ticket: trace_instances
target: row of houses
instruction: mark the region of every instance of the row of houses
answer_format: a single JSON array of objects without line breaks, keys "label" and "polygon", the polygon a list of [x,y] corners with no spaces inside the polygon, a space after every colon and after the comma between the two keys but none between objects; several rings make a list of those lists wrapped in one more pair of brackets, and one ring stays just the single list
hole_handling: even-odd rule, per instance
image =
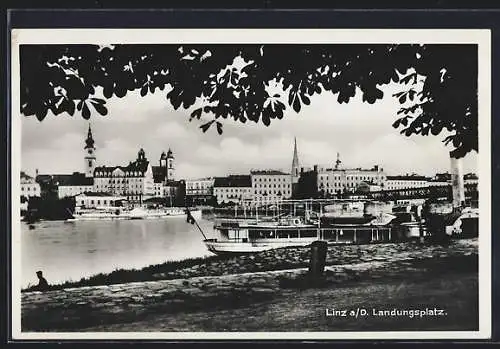
[{"label": "row of houses", "polygon": [[[344,193],[352,193],[385,191],[450,185],[452,176],[448,173],[438,174],[433,177],[427,177],[414,174],[391,176],[384,175],[382,170],[376,167],[372,169],[356,169],[318,172],[316,176],[312,176],[314,184],[307,185],[305,178],[311,178],[309,170],[302,169],[299,182],[295,185],[290,174],[278,170],[251,171],[249,175],[232,175],[220,177],[186,180],[186,195],[193,202],[207,202],[213,197],[219,205],[224,204],[236,203],[244,205],[259,204],[278,201],[295,197],[303,193],[302,197],[309,197],[318,193],[328,196]],[[464,184],[477,184],[478,178],[474,173],[464,175]]]},{"label": "row of houses", "polygon": [[[243,205],[270,203],[296,197],[310,197],[315,195],[330,196],[346,193],[367,192],[406,189],[449,184],[452,176],[447,173],[438,174],[432,178],[411,174],[395,176],[387,175],[382,168],[377,165],[367,169],[359,168],[342,168],[339,153],[333,167],[316,165],[311,168],[300,167],[296,140],[294,144],[291,172],[273,169],[267,170],[253,170],[248,174],[238,174],[219,177],[180,180],[176,179],[173,152],[169,149],[167,153],[162,152],[157,166],[148,160],[144,150],[140,149],[135,160],[124,165],[110,166],[97,166],[96,148],[90,125],[84,145],[84,157],[85,169],[84,173],[38,175],[33,178],[21,172],[21,202],[32,196],[39,196],[43,193],[57,193],[57,198],[74,197],[84,193],[100,193],[104,195],[125,197],[128,202],[134,203],[156,198],[179,202],[186,202],[190,204],[231,204],[236,203]],[[473,174],[464,175],[465,183],[477,182],[477,177]]]},{"label": "row of houses", "polygon": [[[246,175],[234,175],[165,182],[161,167],[132,163],[125,167],[96,167],[94,178],[86,177],[84,173],[74,173],[70,175],[38,175],[34,178],[21,171],[21,204],[25,203],[29,197],[42,195],[42,187],[46,191],[55,190],[59,198],[78,195],[84,193],[105,193],[111,196],[122,196],[131,202],[153,198],[173,198],[183,193],[191,204],[226,204],[235,203],[246,205],[274,202],[295,197],[298,192],[302,192],[306,196],[319,192],[323,195],[344,193],[367,192],[419,188],[446,185],[451,182],[451,175],[447,173],[439,174],[433,177],[426,177],[413,174],[394,176],[386,176],[382,169],[376,166],[371,169],[322,169],[318,167],[311,171],[301,167],[298,183],[294,184],[291,174],[277,170],[255,170]],[[464,176],[465,184],[478,182],[477,176],[471,173]],[[140,150],[138,160],[145,160],[144,153]],[[305,178],[312,179],[312,183],[307,184]]]}]

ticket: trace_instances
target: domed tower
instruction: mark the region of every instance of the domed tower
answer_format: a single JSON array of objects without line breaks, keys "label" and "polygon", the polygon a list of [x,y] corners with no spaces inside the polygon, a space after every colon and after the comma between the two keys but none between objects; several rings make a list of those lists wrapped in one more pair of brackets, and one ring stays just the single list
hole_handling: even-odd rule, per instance
[{"label": "domed tower", "polygon": [[144,152],[143,148],[141,148],[138,153],[138,157],[137,160],[142,161],[146,159],[145,154],[145,150]]},{"label": "domed tower", "polygon": [[175,175],[174,158],[173,153],[170,148],[167,153],[167,179],[168,181],[172,181],[175,180]]},{"label": "domed tower", "polygon": [[84,159],[85,163],[85,176],[88,178],[92,178],[94,174],[94,172],[96,165],[95,146],[90,125],[89,123],[89,125],[87,137],[85,141],[85,148],[84,146],[85,155]]},{"label": "domed tower", "polygon": [[164,151],[161,153],[160,160],[160,171],[162,179],[162,182],[165,182],[167,179],[167,156],[165,152]]},{"label": "domed tower", "polygon": [[167,168],[167,156],[165,152],[164,151],[161,153],[160,160],[160,167],[163,168]]}]

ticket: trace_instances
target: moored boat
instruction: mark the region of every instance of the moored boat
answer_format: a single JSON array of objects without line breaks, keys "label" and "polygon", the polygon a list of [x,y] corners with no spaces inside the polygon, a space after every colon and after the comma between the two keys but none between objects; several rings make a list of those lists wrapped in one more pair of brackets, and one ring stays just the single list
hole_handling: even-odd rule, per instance
[{"label": "moored boat", "polygon": [[[79,207],[75,207],[75,212],[72,213],[72,217],[66,221],[82,221],[105,220],[124,220],[147,219],[161,219],[173,217],[186,217],[186,212],[185,208],[176,207],[172,207],[153,209],[138,207],[131,209],[123,207],[99,207],[87,209]],[[201,219],[201,210],[195,209],[190,211],[194,218]]]},{"label": "moored boat", "polygon": [[[129,212],[130,219],[160,219],[172,217],[186,217],[186,209],[179,207],[172,207],[152,209],[140,207],[136,207]],[[192,209],[190,211],[192,216],[196,219],[201,219],[202,213],[200,209]]]},{"label": "moored boat", "polygon": [[240,253],[250,253],[285,247],[306,246],[317,240],[323,240],[330,244],[343,244],[385,242],[391,241],[391,228],[388,219],[381,221],[374,217],[364,219],[362,223],[356,220],[351,222],[343,221],[342,223],[336,222],[326,223],[323,217],[319,223],[304,221],[298,217],[292,217],[272,222],[242,221],[225,221],[214,224],[214,229],[218,234],[217,238],[205,239],[204,242],[209,251],[217,254]]},{"label": "moored boat", "polygon": [[72,218],[67,219],[67,221],[77,221],[110,220],[119,220],[130,219],[129,211],[123,207],[99,207],[86,209],[77,206],[72,214]]}]

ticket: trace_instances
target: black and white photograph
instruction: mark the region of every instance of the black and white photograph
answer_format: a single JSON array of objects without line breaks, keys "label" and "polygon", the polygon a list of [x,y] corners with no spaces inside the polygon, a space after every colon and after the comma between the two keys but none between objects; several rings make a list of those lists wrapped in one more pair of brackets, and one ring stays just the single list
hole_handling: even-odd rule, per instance
[{"label": "black and white photograph", "polygon": [[393,339],[488,338],[491,330],[490,217],[490,34],[488,30],[182,29],[17,29],[12,31],[12,232],[12,325],[15,339]]}]

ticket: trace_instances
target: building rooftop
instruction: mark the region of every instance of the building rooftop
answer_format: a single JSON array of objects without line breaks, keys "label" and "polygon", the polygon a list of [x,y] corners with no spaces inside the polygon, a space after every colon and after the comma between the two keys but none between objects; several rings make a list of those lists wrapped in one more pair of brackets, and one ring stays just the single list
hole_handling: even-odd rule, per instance
[{"label": "building rooftop", "polygon": [[417,180],[424,181],[422,180],[426,181],[430,180],[430,178],[420,175],[414,174],[410,175],[404,175],[386,176],[387,181],[388,180],[408,180],[415,181]]},{"label": "building rooftop", "polygon": [[230,175],[226,177],[215,177],[214,182],[214,187],[250,187],[252,186],[251,181],[251,176],[249,175]]},{"label": "building rooftop", "polygon": [[251,173],[251,175],[289,175],[291,174],[278,170],[253,170],[249,173]]},{"label": "building rooftop", "polygon": [[469,173],[464,175],[464,179],[475,180],[479,179],[478,178],[478,176],[474,173]]},{"label": "building rooftop", "polygon": [[90,191],[75,195],[77,196],[96,197],[113,197],[117,199],[127,199],[123,196],[117,195],[111,194],[113,193],[101,192],[95,192]]},{"label": "building rooftop", "polygon": [[96,167],[94,171],[94,175],[97,176],[96,173],[103,173],[103,176],[107,176],[111,175],[111,173],[117,169],[119,169],[126,173],[129,172],[134,172],[132,173],[138,172],[142,176],[147,169],[150,161],[144,160],[138,160],[129,163],[127,166],[100,166]]},{"label": "building rooftop", "polygon": [[191,182],[196,181],[207,181],[214,180],[214,177],[204,177],[202,178],[195,178],[187,179],[185,180]]},{"label": "building rooftop", "polygon": [[43,182],[51,182],[59,186],[90,186],[94,184],[93,178],[86,177],[84,173],[75,172],[72,174],[58,174],[50,175],[44,174],[36,176],[36,180],[38,183]]},{"label": "building rooftop", "polygon": [[33,183],[35,182],[34,178],[28,175],[23,171],[21,171],[20,174],[21,183]]},{"label": "building rooftop", "polygon": [[382,168],[377,165],[376,165],[371,168],[364,168],[360,167],[354,168],[339,168],[322,166],[318,165],[317,167],[319,171],[330,172],[352,172],[356,171],[361,172],[383,172],[383,168]]}]

